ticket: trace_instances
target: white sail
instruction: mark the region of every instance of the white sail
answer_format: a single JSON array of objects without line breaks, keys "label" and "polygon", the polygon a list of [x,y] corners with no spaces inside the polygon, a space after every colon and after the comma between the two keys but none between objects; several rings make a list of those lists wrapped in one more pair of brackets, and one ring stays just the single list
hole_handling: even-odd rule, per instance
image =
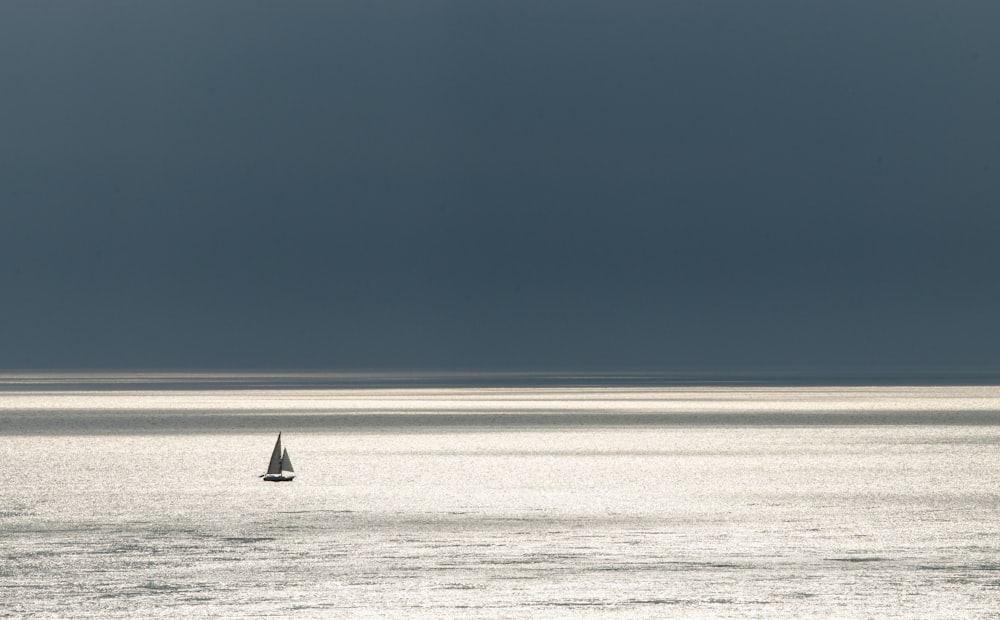
[{"label": "white sail", "polygon": [[290,458],[289,458],[287,450],[283,450],[280,462],[280,467],[281,471],[295,472],[294,471]]},{"label": "white sail", "polygon": [[282,470],[282,457],[281,434],[279,433],[278,437],[271,456],[266,474],[280,474]]}]

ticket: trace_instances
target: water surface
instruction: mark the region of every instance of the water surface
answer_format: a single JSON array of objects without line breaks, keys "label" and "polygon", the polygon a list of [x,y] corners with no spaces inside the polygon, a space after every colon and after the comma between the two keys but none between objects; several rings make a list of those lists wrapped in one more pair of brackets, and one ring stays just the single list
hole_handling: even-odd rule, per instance
[{"label": "water surface", "polygon": [[[90,387],[76,381],[8,382],[0,394],[0,451],[18,474],[0,487],[2,613],[10,617],[619,617],[992,617],[1000,585],[1000,465],[1000,389],[993,386],[750,386],[742,385],[372,386],[362,388],[201,383],[163,387],[145,380]],[[271,484],[258,480],[280,429],[300,475],[293,483]]]}]

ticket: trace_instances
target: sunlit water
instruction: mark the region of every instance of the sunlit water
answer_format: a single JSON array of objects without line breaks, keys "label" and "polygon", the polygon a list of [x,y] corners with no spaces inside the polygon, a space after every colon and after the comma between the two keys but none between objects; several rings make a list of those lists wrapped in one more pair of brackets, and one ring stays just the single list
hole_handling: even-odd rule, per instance
[{"label": "sunlit water", "polygon": [[[180,390],[22,389],[10,384],[0,394],[0,449],[7,467],[0,493],[0,613],[12,617],[108,618],[141,617],[795,617],[995,617],[1000,593],[1000,387],[847,388],[762,388],[740,387],[445,389]],[[299,473],[292,484],[259,480],[279,429]]]}]

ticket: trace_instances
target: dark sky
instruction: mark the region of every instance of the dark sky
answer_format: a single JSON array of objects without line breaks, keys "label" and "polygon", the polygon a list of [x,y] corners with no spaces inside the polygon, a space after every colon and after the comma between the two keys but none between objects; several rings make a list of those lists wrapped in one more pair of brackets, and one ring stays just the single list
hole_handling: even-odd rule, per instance
[{"label": "dark sky", "polygon": [[1000,4],[994,0],[824,1],[365,0],[328,2],[47,2],[10,0],[0,10],[0,368],[336,368],[673,369],[852,368],[992,369],[1000,367]]}]

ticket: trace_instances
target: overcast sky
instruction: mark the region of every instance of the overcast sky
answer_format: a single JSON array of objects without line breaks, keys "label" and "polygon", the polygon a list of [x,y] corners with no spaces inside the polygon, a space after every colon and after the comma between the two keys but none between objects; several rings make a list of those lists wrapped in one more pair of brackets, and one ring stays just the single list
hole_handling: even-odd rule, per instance
[{"label": "overcast sky", "polygon": [[492,368],[521,369],[1000,368],[1000,2],[984,1],[527,1],[43,2],[0,2],[0,368]]}]

